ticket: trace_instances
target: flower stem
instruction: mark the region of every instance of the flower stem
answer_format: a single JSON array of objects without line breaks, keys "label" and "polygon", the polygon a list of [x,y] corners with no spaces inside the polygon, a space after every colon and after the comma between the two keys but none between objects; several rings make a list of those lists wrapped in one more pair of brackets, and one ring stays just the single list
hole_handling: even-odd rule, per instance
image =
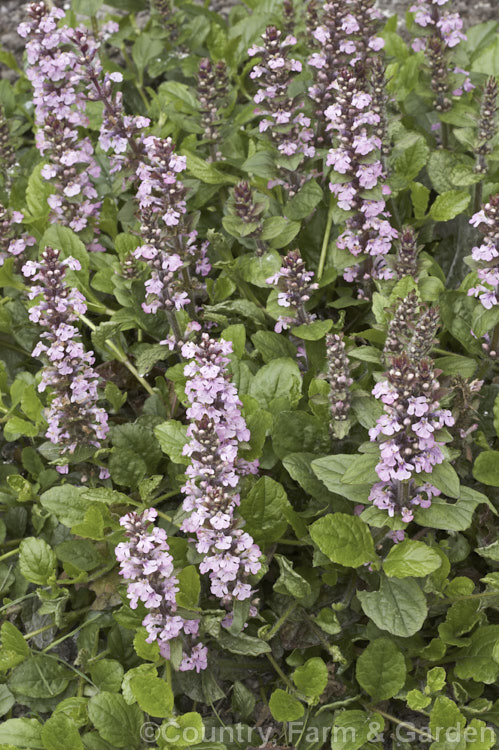
[{"label": "flower stem", "polygon": [[333,214],[334,198],[331,194],[329,208],[327,218],[325,231],[323,239],[317,274],[317,279],[321,280],[324,270],[325,264],[333,220]]},{"label": "flower stem", "polygon": [[475,185],[474,196],[474,209],[475,213],[480,211],[482,203],[483,195],[483,182],[481,181]]}]

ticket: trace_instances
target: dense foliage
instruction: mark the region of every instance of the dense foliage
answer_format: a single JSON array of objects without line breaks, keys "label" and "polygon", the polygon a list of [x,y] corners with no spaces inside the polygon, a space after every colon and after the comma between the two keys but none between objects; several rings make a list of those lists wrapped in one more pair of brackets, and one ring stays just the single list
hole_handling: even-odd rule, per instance
[{"label": "dense foliage", "polygon": [[1,50],[0,61],[15,73],[0,82],[0,286],[2,467],[0,471],[0,589],[3,596],[0,659],[0,749],[97,750],[150,748],[231,750],[264,745],[303,750],[430,747],[434,750],[485,750],[498,745],[499,703],[494,685],[499,675],[499,543],[496,522],[499,480],[499,270],[498,23],[491,21],[465,31],[449,0],[414,0],[404,22],[380,16],[371,0],[246,0],[224,17],[188,0],[74,0],[64,12],[48,1],[31,3],[18,32],[27,44],[23,63]]}]

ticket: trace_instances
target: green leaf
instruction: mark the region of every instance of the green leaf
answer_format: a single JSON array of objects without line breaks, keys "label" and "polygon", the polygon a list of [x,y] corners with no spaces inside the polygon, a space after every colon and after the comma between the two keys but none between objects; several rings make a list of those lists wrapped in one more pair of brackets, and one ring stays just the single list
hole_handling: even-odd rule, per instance
[{"label": "green leaf", "polygon": [[371,346],[359,346],[352,350],[349,355],[353,358],[363,361],[370,362],[376,364],[381,364],[381,351],[375,347]]},{"label": "green leaf", "polygon": [[119,449],[117,452],[112,454],[109,463],[109,470],[113,481],[117,484],[134,488],[143,480],[147,473],[147,465],[144,459],[132,451]]},{"label": "green leaf", "polygon": [[10,710],[15,703],[15,698],[7,687],[6,685],[0,684],[0,716],[3,716],[10,711]]},{"label": "green leaf", "polygon": [[[261,236],[261,240],[267,241],[275,239],[284,232],[289,222],[289,221],[286,217],[274,216],[275,217],[270,217],[264,220]],[[280,263],[278,269],[281,265]]]},{"label": "green leaf", "polygon": [[299,221],[307,217],[321,201],[323,198],[323,190],[315,180],[308,180],[294,197],[289,200],[284,209],[285,214],[289,219]]},{"label": "green leaf", "polygon": [[437,552],[424,543],[419,541],[405,540],[392,548],[383,564],[383,568],[387,576],[396,578],[417,577],[422,577],[428,575],[439,568],[442,564],[442,560]]},{"label": "green leaf", "polygon": [[149,661],[156,662],[160,658],[159,647],[156,640],[151,643],[147,643],[148,633],[145,628],[139,628],[134,637],[133,643],[135,651],[140,658]]},{"label": "green leaf", "polygon": [[176,595],[176,600],[178,605],[187,609],[197,608],[201,587],[199,575],[195,566],[191,565],[182,569],[177,576],[179,589]]},{"label": "green leaf", "polygon": [[134,43],[132,49],[132,57],[135,64],[140,72],[144,71],[148,64],[162,53],[164,48],[162,40],[155,39],[150,35],[142,32]]},{"label": "green leaf", "polygon": [[297,688],[308,697],[319,697],[325,689],[328,681],[328,670],[326,665],[322,659],[318,657],[312,657],[294,671],[292,678]]},{"label": "green leaf", "polygon": [[302,450],[308,452],[319,454],[327,451],[330,445],[330,439],[328,429],[328,424],[316,417],[301,411],[283,411],[276,415],[272,429],[272,441],[274,450],[277,456],[282,459],[287,455]]},{"label": "green leaf", "polygon": [[347,484],[373,483],[379,480],[375,470],[375,468],[379,462],[379,455],[376,453],[367,453],[355,456],[345,473],[341,479],[342,483]]},{"label": "green leaf", "polygon": [[490,559],[494,561],[499,562],[499,541],[496,541],[491,544],[484,547],[476,548],[475,551],[483,557]]},{"label": "green leaf", "polygon": [[[85,511],[84,520],[80,523],[74,524],[71,528],[72,533],[76,535],[99,541],[104,538],[104,531],[105,523],[102,511],[98,506],[92,505]],[[88,545],[84,551],[83,555],[78,561],[78,566],[89,564],[91,559],[95,560],[97,563],[102,561],[99,555],[97,560],[96,555],[90,552]],[[92,569],[95,566],[92,561]],[[84,550],[80,549],[80,553]]]},{"label": "green leaf", "polygon": [[431,506],[426,509],[418,508],[415,513],[415,519],[417,523],[423,526],[450,531],[464,531],[471,525],[474,511],[477,506],[482,503],[490,504],[486,496],[468,487],[462,486],[460,499],[454,503],[450,503],[446,502],[440,498],[433,498]]},{"label": "green leaf", "polygon": [[309,341],[316,341],[322,339],[331,329],[333,325],[333,320],[318,320],[311,323],[298,326],[292,329],[292,333],[299,338]]},{"label": "green leaf", "polygon": [[315,454],[298,452],[289,454],[283,459],[283,465],[293,479],[309,494],[313,496],[326,501],[332,497],[323,484],[317,477],[312,469],[311,464]]},{"label": "green leaf", "polygon": [[414,710],[419,711],[427,707],[431,702],[431,697],[424,695],[419,689],[414,689],[409,691],[406,696],[408,707]]},{"label": "green leaf", "polygon": [[435,465],[431,473],[421,472],[421,480],[429,482],[435,486],[448,497],[460,498],[460,482],[457,473],[450,463],[446,459],[443,463]]},{"label": "green leaf", "polygon": [[406,669],[404,657],[393,641],[387,638],[378,638],[370,643],[357,660],[356,669],[356,678],[363,689],[376,701],[386,700],[393,697],[403,688],[406,677]]},{"label": "green leaf", "polygon": [[436,742],[432,743],[433,750],[447,750],[451,747],[458,747],[462,743],[457,744],[455,740],[452,744],[447,738],[447,730],[451,730],[454,738],[463,730],[466,723],[466,719],[457,706],[456,703],[446,696],[437,696],[430,714],[429,728],[432,735],[437,738]]},{"label": "green leaf", "polygon": [[425,596],[416,582],[411,579],[400,580],[392,579],[382,576],[379,591],[371,592],[357,591],[357,596],[360,600],[363,611],[371,619],[377,627],[390,633],[395,636],[408,637],[418,632],[426,619],[427,607]]},{"label": "green leaf", "polygon": [[163,680],[157,677],[145,674],[136,673],[130,680],[130,688],[141,709],[150,715],[155,717],[166,718],[172,714],[173,706],[173,693],[170,686]]},{"label": "green leaf", "polygon": [[246,522],[245,528],[254,538],[257,543],[268,543],[278,540],[287,529],[288,523],[284,515],[284,510],[291,507],[284,489],[281,484],[267,476],[262,476],[256,483],[245,498],[241,499],[240,513]]},{"label": "green leaf", "polygon": [[493,684],[499,676],[499,663],[493,659],[494,649],[499,641],[499,625],[483,625],[472,634],[470,644],[459,652],[455,667],[456,676],[462,679],[471,679],[477,682],[482,682],[486,684]]},{"label": "green leaf", "polygon": [[235,324],[229,326],[222,331],[221,338],[226,341],[230,341],[232,344],[232,349],[234,353],[238,358],[242,358],[245,352],[246,336],[246,330],[244,325],[240,324]]},{"label": "green leaf", "polygon": [[8,683],[11,690],[14,694],[36,698],[52,698],[63,692],[68,686],[70,673],[65,667],[48,656],[36,653],[14,669]]},{"label": "green leaf", "polygon": [[428,690],[432,693],[438,692],[445,687],[446,679],[446,673],[444,668],[440,667],[434,667],[428,671],[427,678],[427,684]]},{"label": "green leaf", "polygon": [[231,706],[233,710],[241,714],[244,719],[250,716],[254,709],[256,701],[251,690],[250,690],[241,682],[237,680],[233,685]]},{"label": "green leaf", "polygon": [[41,736],[42,725],[35,719],[20,718],[16,719],[10,719],[4,722],[0,727],[0,743],[12,745],[16,748],[24,750],[45,750],[45,746],[42,741]]},{"label": "green leaf", "polygon": [[77,729],[71,719],[63,713],[59,713],[52,716],[48,719],[41,730],[41,734],[43,745],[46,750],[84,750],[84,746]]},{"label": "green leaf", "polygon": [[265,363],[273,359],[293,357],[296,357],[296,347],[283,335],[270,331],[259,331],[251,337],[252,342],[256,349],[261,355]]},{"label": "green leaf", "polygon": [[41,171],[44,165],[43,163],[39,163],[33,170],[29,178],[26,193],[26,202],[28,213],[25,217],[28,220],[36,220],[46,218],[50,212],[50,208],[47,202],[47,198],[53,193],[53,185],[41,176]]},{"label": "green leaf", "polygon": [[334,562],[349,567],[356,567],[372,561],[375,557],[374,543],[368,526],[357,516],[352,516],[342,513],[327,514],[313,523],[310,528],[310,535],[321,551]]},{"label": "green leaf", "polygon": [[[405,182],[402,184],[407,184],[417,176],[426,164],[430,153],[430,150],[423,137],[419,137],[398,156],[394,160],[395,171],[398,178]],[[398,153],[399,148],[395,149]]]},{"label": "green leaf", "polygon": [[169,420],[169,421],[159,425],[154,428],[154,433],[161,447],[162,451],[168,455],[171,460],[175,463],[187,465],[190,463],[190,458],[183,454],[183,448],[188,443],[187,432],[187,426],[175,420]]},{"label": "green leaf", "polygon": [[9,621],[5,621],[2,625],[0,630],[1,636],[1,642],[2,648],[18,655],[23,659],[30,655],[30,649],[27,642],[20,631],[11,623]]},{"label": "green leaf", "polygon": [[451,190],[445,192],[437,197],[431,207],[430,212],[430,217],[436,221],[448,221],[463,213],[469,205],[470,199],[470,195],[468,191],[458,190]]},{"label": "green leaf", "polygon": [[304,715],[304,708],[298,699],[281,689],[277,689],[272,692],[269,702],[269,707],[272,715],[275,720],[281,722],[287,722],[296,720]]},{"label": "green leaf", "polygon": [[112,659],[101,659],[90,667],[90,673],[93,682],[98,686],[99,690],[115,693],[120,692],[121,685],[123,680],[124,670],[119,661]]},{"label": "green leaf", "polygon": [[280,570],[280,576],[274,584],[273,589],[278,593],[290,596],[298,600],[305,598],[311,594],[311,587],[307,580],[297,573],[293,568],[293,564],[287,560],[284,556],[276,554],[274,557],[278,563]]},{"label": "green leaf", "polygon": [[466,378],[472,378],[476,371],[477,367],[477,362],[473,359],[459,355],[451,355],[447,356],[443,356],[435,359],[435,366],[439,369],[446,375],[460,375]]},{"label": "green leaf", "polygon": [[471,67],[472,71],[485,74],[488,76],[499,76],[499,40],[496,38],[476,55],[473,59]]},{"label": "green leaf", "polygon": [[[91,542],[85,539],[72,539],[71,541],[63,542],[55,547],[55,552],[58,558],[64,563],[68,563],[82,571],[89,571],[95,569],[103,560],[102,556]],[[102,533],[103,529],[102,524],[96,529]],[[95,528],[91,530],[95,531]]]},{"label": "green leaf", "polygon": [[200,714],[196,712],[189,712],[180,716],[176,716],[172,719],[168,721],[167,725],[163,724],[162,729],[158,739],[162,747],[168,747],[183,748],[192,745],[202,746],[202,742],[204,734],[204,728],[202,718]]},{"label": "green leaf", "polygon": [[34,537],[28,537],[21,542],[20,547],[19,565],[22,574],[29,582],[41,585],[47,584],[55,572],[56,566],[56,556],[53,550],[43,539]]},{"label": "green leaf", "polygon": [[89,717],[103,739],[111,743],[113,747],[135,749],[141,746],[140,735],[140,730],[143,723],[143,713],[136,704],[128,706],[121,694],[102,692],[89,699],[88,710]]},{"label": "green leaf", "polygon": [[344,454],[339,454],[331,456],[327,456],[311,461],[311,467],[315,475],[322,481],[329,491],[343,496],[357,503],[366,503],[372,486],[371,482],[347,485],[342,482],[344,475],[355,459],[355,456]]},{"label": "green leaf", "polygon": [[336,715],[332,726],[331,735],[331,746],[332,750],[359,750],[364,747],[371,747],[370,743],[377,738],[378,734],[384,729],[384,721],[380,714],[374,713],[369,713],[359,710],[349,710],[338,712]]},{"label": "green leaf", "polygon": [[261,456],[262,451],[266,438],[268,432],[273,422],[272,414],[264,410],[259,409],[245,417],[248,430],[250,431],[250,439],[248,443],[241,445],[240,452],[241,457],[251,461]]},{"label": "green leaf", "polygon": [[196,178],[207,184],[217,185],[228,184],[235,184],[240,181],[238,177],[221,171],[205,160],[188,151],[184,150],[182,152],[187,158],[187,169],[190,174]]},{"label": "green leaf", "polygon": [[254,154],[245,161],[241,166],[242,170],[250,174],[268,179],[276,175],[276,169],[275,158],[272,152],[268,151],[261,151]]},{"label": "green leaf", "polygon": [[16,416],[14,416],[9,418],[4,427],[4,438],[8,441],[16,441],[20,436],[35,437],[39,434],[39,427],[33,423]]},{"label": "green leaf", "polygon": [[473,466],[473,477],[482,483],[490,486],[499,487],[499,451],[487,450],[481,452],[477,457]]},{"label": "green leaf", "polygon": [[279,234],[270,240],[269,241],[270,246],[274,249],[279,249],[287,246],[296,236],[300,230],[300,223],[295,221],[290,221],[284,218],[284,223],[281,227]]},{"label": "green leaf", "polygon": [[289,404],[293,407],[297,405],[301,396],[301,376],[297,363],[289,358],[280,358],[272,360],[258,371],[251,383],[250,394],[259,401],[260,406],[273,412],[275,409],[281,411]]},{"label": "green leaf", "polygon": [[456,166],[457,162],[455,154],[447,150],[439,149],[432,152],[428,161],[427,169],[432,185],[437,192],[442,194],[453,189],[455,186],[452,182],[451,177],[452,169]]},{"label": "green leaf", "polygon": [[88,269],[89,263],[88,253],[84,244],[70,228],[56,224],[52,224],[45,232],[40,243],[41,247],[51,246],[61,251],[61,258],[73,257],[80,262],[82,270]]},{"label": "green leaf", "polygon": [[411,198],[414,210],[415,219],[423,219],[427,211],[430,194],[430,190],[425,186],[418,182],[413,182],[411,185]]},{"label": "green leaf", "polygon": [[221,647],[235,654],[250,656],[257,656],[271,651],[270,645],[259,638],[254,637],[243,634],[234,635],[222,629],[218,639]]},{"label": "green leaf", "polygon": [[260,256],[255,256],[252,254],[246,254],[239,257],[237,261],[237,269],[244,280],[259,287],[268,289],[267,279],[278,271],[281,267],[282,263],[282,259],[277,251],[269,251]]},{"label": "green leaf", "polygon": [[118,387],[112,381],[108,381],[105,386],[104,394],[106,398],[109,402],[115,411],[119,411],[127,399],[127,393],[122,393]]}]

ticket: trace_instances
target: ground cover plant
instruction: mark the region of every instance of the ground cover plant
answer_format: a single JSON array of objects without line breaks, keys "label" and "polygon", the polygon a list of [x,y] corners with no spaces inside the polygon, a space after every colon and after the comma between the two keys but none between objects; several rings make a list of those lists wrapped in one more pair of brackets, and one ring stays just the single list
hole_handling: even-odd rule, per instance
[{"label": "ground cover plant", "polygon": [[0,749],[98,750],[150,748],[225,750],[253,747],[344,750],[429,747],[435,750],[486,750],[498,746],[499,586],[497,519],[499,476],[499,271],[498,22],[490,21],[466,30],[448,0],[415,0],[404,19],[381,17],[371,0],[248,0],[220,16],[204,5],[166,0],[74,0],[63,10],[47,1],[30,3],[18,31],[26,46],[23,62],[0,50],[0,62],[16,74],[0,82],[0,321],[1,355],[0,585],[1,593]]}]

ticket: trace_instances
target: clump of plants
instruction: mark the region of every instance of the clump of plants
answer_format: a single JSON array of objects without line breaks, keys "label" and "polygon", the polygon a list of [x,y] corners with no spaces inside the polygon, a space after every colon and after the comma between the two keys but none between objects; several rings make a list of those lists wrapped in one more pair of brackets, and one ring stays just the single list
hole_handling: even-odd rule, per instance
[{"label": "clump of plants", "polygon": [[487,750],[497,746],[499,703],[494,685],[499,675],[499,545],[497,530],[499,471],[499,252],[498,25],[494,20],[466,30],[450,0],[416,0],[403,19],[382,16],[372,0],[248,0],[222,15],[188,0],[74,0],[64,10],[49,0],[29,3],[18,32],[26,44],[22,61],[0,49],[0,62],[15,73],[0,82],[0,369],[2,438],[0,480],[0,634],[0,749],[95,750],[156,748],[214,750],[261,747],[346,750],[429,747],[433,750]]}]

